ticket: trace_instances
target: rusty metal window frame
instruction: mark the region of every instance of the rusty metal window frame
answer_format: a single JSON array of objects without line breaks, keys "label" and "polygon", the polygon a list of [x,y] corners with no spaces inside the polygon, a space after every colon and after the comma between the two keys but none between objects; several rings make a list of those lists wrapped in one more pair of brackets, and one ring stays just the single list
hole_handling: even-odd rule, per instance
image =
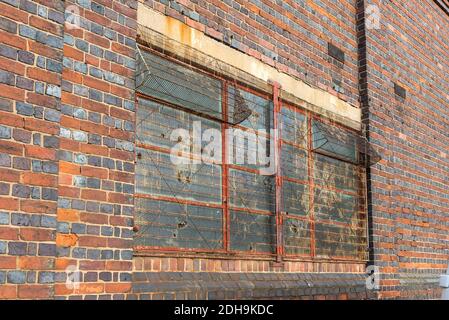
[{"label": "rusty metal window frame", "polygon": [[[137,255],[152,255],[201,256],[205,255],[223,258],[245,258],[266,259],[278,261],[287,260],[316,261],[322,260],[331,261],[365,262],[366,258],[342,256],[322,257],[317,257],[315,253],[315,232],[314,228],[315,222],[313,214],[313,202],[315,183],[313,172],[314,154],[320,152],[312,149],[312,121],[315,119],[355,132],[354,130],[332,122],[310,111],[283,101],[280,95],[280,87],[274,83],[272,93],[261,92],[239,81],[207,71],[207,67],[193,66],[183,61],[150,48],[138,46],[142,49],[152,54],[157,55],[171,62],[191,68],[197,72],[222,81],[222,119],[217,119],[208,115],[196,112],[180,105],[161,100],[136,91],[136,108],[139,109],[139,99],[144,99],[205,118],[221,124],[223,143],[226,147],[226,140],[225,129],[232,127],[246,130],[239,124],[233,125],[228,122],[228,88],[232,86],[273,102],[273,109],[274,129],[278,128],[279,116],[284,107],[305,116],[307,123],[307,146],[294,146],[304,149],[307,153],[308,180],[304,181],[295,181],[307,187],[309,192],[310,217],[294,216],[282,211],[282,188],[284,181],[293,180],[278,173],[275,175],[276,200],[276,208],[275,212],[246,208],[233,207],[229,203],[229,170],[234,169],[246,172],[255,173],[252,169],[239,165],[222,163],[222,204],[218,205],[169,197],[161,197],[138,193],[135,194],[135,199],[157,199],[193,205],[199,205],[207,207],[215,207],[223,210],[223,248],[213,250],[192,248],[134,246]],[[274,253],[230,250],[230,210],[245,211],[251,214],[267,215],[275,218],[276,236]],[[290,255],[285,253],[283,231],[285,218],[308,222],[310,226],[310,254],[300,254]],[[170,153],[170,150],[143,144],[137,142],[136,147],[151,149],[156,149],[161,152]],[[280,138],[279,143],[276,147],[277,152],[280,156],[283,144],[292,144]],[[363,183],[360,184],[359,195],[365,197],[366,191]],[[227,150],[223,146],[222,155],[224,160],[227,155]],[[345,162],[349,161],[326,154],[324,155]],[[363,212],[366,213],[366,208],[362,208]],[[276,162],[280,165],[280,159]],[[360,170],[364,169],[359,165]]]}]

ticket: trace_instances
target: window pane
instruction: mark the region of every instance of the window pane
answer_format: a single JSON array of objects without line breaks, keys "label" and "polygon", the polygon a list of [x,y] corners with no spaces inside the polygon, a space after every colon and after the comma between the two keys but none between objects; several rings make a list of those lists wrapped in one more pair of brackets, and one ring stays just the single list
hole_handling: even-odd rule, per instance
[{"label": "window pane", "polygon": [[282,149],[281,162],[282,176],[299,180],[308,181],[308,162],[307,151],[299,148],[296,148],[292,146],[287,144],[283,144]]},{"label": "window pane", "polygon": [[336,156],[345,159],[349,161],[356,162],[357,158],[357,140],[355,134],[351,132],[341,128],[324,123],[314,119],[312,126],[312,141],[313,149],[327,154]]},{"label": "window pane", "polygon": [[307,149],[307,120],[306,116],[301,113],[294,111],[289,108],[285,107],[282,108],[280,118],[282,139]]},{"label": "window pane", "polygon": [[332,191],[317,187],[315,188],[314,209],[315,217],[319,219],[335,221],[348,224],[354,219],[357,219],[360,208],[359,197],[354,195],[344,194],[338,191]]},{"label": "window pane", "polygon": [[309,211],[309,189],[308,185],[300,184],[288,181],[284,181],[282,189],[283,199],[283,211],[288,214],[304,216],[308,215]]},{"label": "window pane", "polygon": [[230,211],[231,223],[231,249],[239,251],[264,252],[271,253],[275,252],[275,217],[271,215],[254,214],[241,211]]},{"label": "window pane", "polygon": [[[142,93],[192,110],[196,112],[204,113],[219,119],[222,119],[221,95],[222,87],[221,81],[210,77],[184,66],[159,57],[144,50],[140,50],[144,60],[139,62],[137,72],[140,76],[137,80],[137,91]],[[148,68],[149,72],[144,71]]]},{"label": "window pane", "polygon": [[135,237],[135,246],[190,248],[217,249],[221,249],[223,245],[222,241],[223,233],[222,210],[220,209],[181,204],[174,202],[159,201],[146,199],[136,199],[136,206],[135,223],[140,227]]},{"label": "window pane", "polygon": [[348,257],[360,259],[366,259],[366,233],[365,228],[356,226],[339,226],[325,223],[315,222],[316,244],[315,243],[316,251],[316,255],[324,257]]},{"label": "window pane", "polygon": [[230,128],[228,131],[228,153],[229,164],[234,164],[243,167],[253,169],[268,169],[274,160],[274,145],[272,145],[269,137],[254,130],[249,129],[245,130],[234,128]]},{"label": "window pane", "polygon": [[[273,102],[252,93],[236,88],[233,86],[229,86],[228,91],[228,118],[230,123],[239,123],[241,126],[255,130],[265,129],[269,132],[269,128],[273,128]],[[242,115],[248,108],[251,112],[251,115],[242,122],[239,121]]]},{"label": "window pane", "polygon": [[221,203],[221,173],[222,171],[220,166],[207,163],[193,164],[174,164],[169,154],[140,148],[136,150],[141,156],[137,163],[136,170],[136,189],[137,193],[152,195],[165,196],[176,198],[214,203]]},{"label": "window pane", "polygon": [[[221,127],[219,123],[167,106],[151,101],[144,99],[138,99],[137,124],[136,142],[155,146],[164,147],[168,149],[172,148],[180,142],[179,137],[175,134],[177,129],[182,129],[187,130],[191,139],[184,142],[190,146],[191,153],[193,150],[193,138],[194,134],[193,129],[194,122],[200,129],[200,139],[207,129],[214,129],[221,133]],[[201,139],[201,147],[203,148],[207,145],[209,141]],[[198,148],[198,154],[201,154],[201,148]],[[172,133],[173,137],[171,138]]]},{"label": "window pane", "polygon": [[359,167],[353,164],[345,162],[322,155],[318,154],[315,154],[314,159],[314,174],[315,184],[323,186],[327,186],[341,190],[357,192],[360,187],[361,179],[358,173],[360,169]]},{"label": "window pane", "polygon": [[262,210],[271,212],[275,212],[275,190],[274,177],[270,176],[263,176],[243,171],[233,169],[229,169],[229,181],[230,203],[233,206],[240,208]]},{"label": "window pane", "polygon": [[300,220],[284,218],[284,223],[283,227],[284,233],[284,243],[285,253],[291,255],[301,255],[310,254],[311,241],[310,232],[310,227],[308,222]]}]

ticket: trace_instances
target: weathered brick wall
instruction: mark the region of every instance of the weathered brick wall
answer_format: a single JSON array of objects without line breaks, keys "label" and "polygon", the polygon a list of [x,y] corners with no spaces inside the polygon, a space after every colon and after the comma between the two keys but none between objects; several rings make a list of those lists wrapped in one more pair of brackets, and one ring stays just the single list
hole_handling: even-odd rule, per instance
[{"label": "weathered brick wall", "polygon": [[57,221],[58,179],[58,159],[63,51],[63,34],[64,8],[63,1],[50,1],[4,0],[0,3],[0,299],[11,298],[53,298],[54,267],[56,252],[55,242]]},{"label": "weathered brick wall", "polygon": [[[56,265],[57,275],[55,289],[55,297],[121,299],[131,286],[134,173],[134,88],[136,21],[136,1],[82,1],[65,1],[67,10],[80,13],[80,27],[65,25],[62,80],[60,150],[58,221],[56,240],[58,251]],[[80,288],[68,289],[66,285],[67,266],[79,270],[82,275]]]},{"label": "weathered brick wall", "polygon": [[[229,281],[228,298],[254,297],[367,298],[371,296],[363,289],[364,264],[338,263],[289,262],[281,266],[265,261],[183,258],[138,257],[132,249],[134,174],[134,82],[136,26],[136,0],[61,1],[0,0],[0,298],[116,298],[219,298],[224,293],[213,286],[214,282]],[[370,4],[379,5],[381,30],[362,28],[364,21],[354,1],[190,0],[145,0],[145,4],[291,75],[330,92],[356,106],[362,99],[365,120],[369,127],[369,137],[384,159],[370,170],[370,198],[372,262],[381,268],[381,298],[430,298],[439,296],[436,281],[448,262],[449,181],[448,69],[449,17],[432,1],[357,1],[359,9]],[[66,287],[67,267],[81,272],[81,286],[72,290]],[[69,8],[80,16],[80,27],[63,23],[78,21],[63,11]],[[246,278],[246,287],[234,288],[237,276]],[[396,84],[406,89],[406,98],[399,98]],[[313,290],[301,286],[310,280],[318,284]],[[251,289],[263,281],[270,283],[257,292]],[[312,273],[330,273],[328,278],[313,278]],[[331,279],[329,286],[320,285],[324,279]],[[344,63],[338,60],[342,53],[338,48],[344,51]],[[330,42],[331,50],[335,58],[328,56]],[[190,284],[191,290],[180,290]]]},{"label": "weathered brick wall", "polygon": [[[136,19],[136,1],[56,1],[1,0],[0,6],[0,298],[47,298],[82,297],[121,298],[130,288],[131,277],[134,173],[134,86]],[[72,271],[80,271],[81,286],[70,291],[66,286],[67,267]]]},{"label": "weathered brick wall", "polygon": [[[380,267],[381,279],[380,298],[433,298],[439,296],[438,275],[445,270],[449,261],[449,135],[449,94],[449,16],[431,0],[421,1],[363,1],[365,6],[373,4],[381,8],[380,29],[366,29],[366,64],[368,71],[362,87],[368,91],[363,93],[365,119],[369,126],[370,141],[380,150],[383,160],[371,169],[371,180],[373,263]],[[395,93],[395,83],[406,89],[406,99]]]}]

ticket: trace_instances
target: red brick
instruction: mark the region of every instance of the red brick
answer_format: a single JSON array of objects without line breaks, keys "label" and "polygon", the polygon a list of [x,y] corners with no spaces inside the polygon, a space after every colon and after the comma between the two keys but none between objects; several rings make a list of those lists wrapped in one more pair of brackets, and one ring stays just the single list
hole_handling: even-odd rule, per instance
[{"label": "red brick", "polygon": [[85,40],[91,43],[104,48],[106,49],[110,49],[110,45],[111,41],[106,38],[93,34],[89,32],[85,32]]},{"label": "red brick", "polygon": [[81,174],[84,176],[89,177],[93,177],[101,179],[107,179],[108,177],[108,170],[103,168],[99,168],[93,167],[84,166],[82,167],[81,168]]},{"label": "red brick", "polygon": [[21,200],[20,203],[20,210],[26,212],[33,213],[52,214],[56,214],[57,208],[57,203],[55,202],[44,201],[34,200]]},{"label": "red brick", "polygon": [[61,79],[61,75],[53,72],[50,72],[46,70],[34,67],[28,67],[27,70],[27,76],[32,79],[39,80],[37,81],[42,81],[57,85],[60,85]]},{"label": "red brick", "polygon": [[108,82],[104,81],[88,76],[83,76],[83,84],[88,87],[97,89],[98,90],[105,92],[110,92],[110,85]]},{"label": "red brick", "polygon": [[107,247],[107,238],[103,237],[90,236],[80,235],[79,238],[79,245],[83,247]]},{"label": "red brick", "polygon": [[33,92],[27,92],[26,98],[26,102],[37,105],[44,105],[49,108],[56,109],[57,109],[59,103],[59,99],[55,97],[42,94],[35,93]]},{"label": "red brick", "polygon": [[14,199],[6,197],[0,197],[0,209],[9,210],[18,210],[19,206],[19,201],[16,199]]},{"label": "red brick", "polygon": [[20,236],[21,240],[28,241],[51,241],[55,239],[55,235],[53,230],[48,229],[36,228],[21,228],[20,231]]},{"label": "red brick", "polygon": [[[16,61],[12,61],[11,59],[0,57],[0,69],[8,71],[13,73],[17,75],[23,76],[25,73],[25,65],[21,63]],[[0,30],[0,41],[5,41],[2,43],[5,43],[12,46],[13,43],[17,44],[15,45],[20,47],[21,43],[20,38],[16,39],[12,36],[3,35],[3,34]],[[4,37],[8,39],[9,40],[3,40]]]},{"label": "red brick", "polygon": [[[7,240],[18,240],[19,230],[18,228],[7,227],[1,226],[0,229],[0,239]],[[0,209],[15,210],[17,209],[14,209],[2,208],[1,205],[2,200],[0,197]]]},{"label": "red brick", "polygon": [[18,268],[24,270],[49,270],[53,269],[54,264],[54,260],[53,258],[45,257],[23,256],[22,256],[18,258]]},{"label": "red brick", "polygon": [[20,172],[15,170],[9,169],[0,168],[0,181],[7,182],[19,182],[20,180]]},{"label": "red brick", "polygon": [[24,118],[18,115],[12,114],[8,112],[6,112],[0,111],[0,124],[2,124],[18,128],[20,128],[24,126]]},{"label": "red brick", "polygon": [[55,160],[56,158],[56,150],[41,147],[32,145],[26,145],[25,148],[25,154],[27,157],[40,159],[45,160]]},{"label": "red brick", "polygon": [[[58,189],[59,193],[58,191],[60,197],[75,198],[79,198],[80,196],[80,189],[71,187],[63,186],[60,185]],[[61,181],[60,182],[61,184]]]},{"label": "red brick", "polygon": [[57,213],[58,221],[62,221],[71,222],[79,221],[79,213],[77,210],[67,209],[58,208]]},{"label": "red brick", "polygon": [[[1,255],[0,258],[0,269],[16,269],[17,267],[17,258],[13,256],[9,256]],[[15,239],[5,239],[8,240],[17,240]],[[1,285],[0,288],[2,287]],[[3,237],[2,239],[4,239]]]},{"label": "red brick", "polygon": [[1,285],[0,288],[0,299],[13,299],[17,298],[17,286],[15,285]]},{"label": "red brick", "polygon": [[14,21],[19,21],[26,24],[28,22],[28,18],[29,14],[25,11],[23,10],[19,10],[18,8],[2,3],[0,3],[0,11],[2,16],[9,18]]},{"label": "red brick", "polygon": [[57,35],[62,34],[62,28],[61,26],[54,23],[50,22],[47,20],[34,15],[31,15],[29,19],[29,24],[34,27],[41,30]]},{"label": "red brick", "polygon": [[62,55],[60,50],[55,49],[48,46],[31,40],[26,40],[28,41],[28,45],[29,51],[30,51],[39,55],[42,55],[49,58],[56,60],[60,59]]},{"label": "red brick", "polygon": [[59,134],[59,130],[60,130],[58,125],[50,122],[37,119],[27,118],[25,120],[24,128],[31,131],[38,131],[42,133],[46,133],[51,135],[55,135]]},{"label": "red brick", "polygon": [[57,187],[57,176],[46,174],[37,173],[29,172],[22,172],[21,175],[21,180],[23,184],[35,185],[39,186],[48,187]]},{"label": "red brick", "polygon": [[131,292],[132,286],[132,284],[130,283],[105,283],[105,292],[108,293],[126,293]]},{"label": "red brick", "polygon": [[13,87],[8,85],[2,84],[0,84],[0,97],[2,97],[18,101],[24,101],[25,99],[25,90]]},{"label": "red brick", "polygon": [[81,199],[90,200],[102,201],[106,201],[106,192],[97,190],[83,189],[81,192]]},{"label": "red brick", "polygon": [[81,51],[75,48],[71,47],[67,45],[64,45],[63,49],[64,57],[71,58],[75,60],[82,61],[84,60],[84,53]]},{"label": "red brick", "polygon": [[48,299],[52,297],[52,286],[48,285],[39,285],[35,284],[37,285],[22,285],[18,286],[18,297],[24,299]]}]

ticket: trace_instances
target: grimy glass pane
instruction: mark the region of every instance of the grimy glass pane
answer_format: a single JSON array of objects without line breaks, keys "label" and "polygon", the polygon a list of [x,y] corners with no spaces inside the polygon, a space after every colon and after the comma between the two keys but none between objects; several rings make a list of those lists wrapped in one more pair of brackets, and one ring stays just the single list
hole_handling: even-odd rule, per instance
[{"label": "grimy glass pane", "polygon": [[221,177],[222,171],[220,166],[204,162],[197,164],[174,164],[169,154],[139,148],[136,152],[142,156],[137,160],[136,171],[136,192],[144,194],[174,197],[182,199],[221,204],[222,188]]},{"label": "grimy glass pane", "polygon": [[309,189],[308,185],[300,184],[284,180],[282,187],[283,203],[283,211],[288,214],[295,215],[304,216],[308,215],[309,211]]},{"label": "grimy glass pane", "polygon": [[203,113],[222,120],[222,99],[221,97],[222,85],[220,81],[181,65],[167,60],[143,50],[141,51],[145,63],[139,63],[138,67],[143,69],[148,68],[150,72],[145,72],[145,70],[137,70],[137,74],[142,74],[137,83],[137,91],[144,94],[190,109],[194,111]]},{"label": "grimy glass pane", "polygon": [[317,256],[326,257],[347,257],[361,259],[365,259],[367,254],[366,251],[366,229],[363,227],[356,227],[340,226],[317,222],[315,225],[315,247]]},{"label": "grimy glass pane", "polygon": [[314,119],[312,122],[312,143],[314,150],[318,150],[324,153],[336,156],[354,162],[357,160],[357,140],[354,133],[344,129],[324,123]]},{"label": "grimy glass pane", "polygon": [[361,186],[361,179],[358,174],[359,167],[353,164],[342,161],[318,154],[315,154],[314,159],[314,179],[316,185],[326,186],[342,190],[357,192]]},{"label": "grimy glass pane", "polygon": [[310,227],[308,222],[300,220],[284,218],[283,224],[284,240],[284,249],[286,254],[293,255],[306,255],[311,253],[310,247],[311,247]]},{"label": "grimy glass pane", "polygon": [[275,251],[275,216],[271,215],[253,214],[240,211],[231,211],[230,214],[231,221],[230,222],[231,250],[244,251],[274,253]]},{"label": "grimy glass pane", "polygon": [[[197,141],[201,141],[201,147],[197,149],[197,154],[201,154],[201,150],[211,141],[201,139],[205,131],[209,129],[215,129],[221,132],[221,127],[219,123],[179,110],[148,100],[139,98],[137,111],[136,142],[160,147],[171,148],[180,143],[184,143],[190,148],[190,152],[194,151],[193,147],[194,137]],[[177,128],[186,130],[189,134],[190,139],[187,141],[180,141]],[[195,122],[195,132],[192,130]]]},{"label": "grimy glass pane", "polygon": [[222,213],[221,209],[181,204],[173,202],[160,201],[140,198],[136,200],[136,207],[135,222],[139,229],[134,238],[136,246],[187,248],[217,249],[221,249],[223,245]]},{"label": "grimy glass pane", "polygon": [[290,142],[302,147],[307,148],[307,117],[303,114],[295,111],[285,107],[281,111],[280,119],[282,140]]},{"label": "grimy glass pane", "polygon": [[282,176],[296,179],[306,181],[308,180],[308,162],[307,151],[302,149],[291,146],[292,145],[283,144],[281,150],[281,164]]},{"label": "grimy glass pane", "polygon": [[270,147],[270,138],[251,129],[245,130],[233,128],[227,131],[229,159],[229,164],[233,164],[252,169],[266,169],[270,167],[272,160],[274,163],[274,145]]},{"label": "grimy glass pane", "polygon": [[243,171],[233,169],[229,169],[229,182],[230,204],[233,206],[240,208],[254,209],[275,212],[275,190],[274,177],[270,176],[263,176]]},{"label": "grimy glass pane", "polygon": [[255,130],[264,129],[269,132],[270,128],[273,128],[273,105],[272,101],[265,99],[254,94],[243,90],[237,89],[233,86],[229,86],[228,91],[228,116],[229,122],[234,123],[239,122],[237,119],[241,117],[241,113],[249,109],[251,111],[251,115],[242,122],[239,123],[241,126]]},{"label": "grimy glass pane", "polygon": [[360,197],[356,195],[350,195],[335,191],[327,190],[315,185],[314,202],[314,214],[317,219],[328,220],[346,223],[350,223],[353,219],[357,219],[360,212]]}]

